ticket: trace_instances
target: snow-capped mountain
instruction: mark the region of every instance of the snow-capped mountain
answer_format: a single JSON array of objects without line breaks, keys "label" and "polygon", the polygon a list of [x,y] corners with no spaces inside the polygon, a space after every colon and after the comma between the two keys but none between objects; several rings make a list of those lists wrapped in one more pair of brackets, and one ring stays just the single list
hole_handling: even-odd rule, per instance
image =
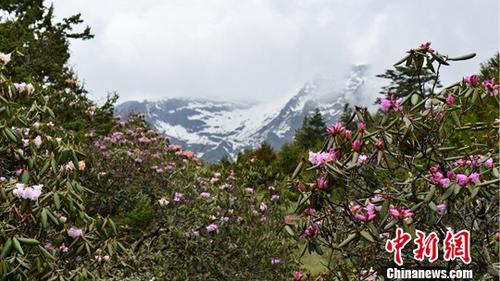
[{"label": "snow-capped mountain", "polygon": [[147,121],[153,127],[171,138],[172,143],[180,144],[196,153],[207,161],[215,161],[225,156],[233,158],[243,149],[254,147],[265,140],[276,148],[292,140],[296,130],[300,127],[305,116],[316,108],[321,111],[327,123],[335,122],[342,113],[343,105],[347,102],[358,100],[367,83],[368,66],[364,65],[353,66],[347,77],[318,77],[308,83],[294,96],[282,104],[248,104],[197,99],[172,98],[159,101],[129,101],[116,106],[115,115],[125,118],[131,112],[137,112],[144,113]]}]

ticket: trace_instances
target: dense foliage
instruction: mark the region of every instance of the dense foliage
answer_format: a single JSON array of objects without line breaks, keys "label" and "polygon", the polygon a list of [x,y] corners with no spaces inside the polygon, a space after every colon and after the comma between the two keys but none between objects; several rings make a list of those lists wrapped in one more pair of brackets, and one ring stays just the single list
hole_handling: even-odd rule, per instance
[{"label": "dense foliage", "polygon": [[[276,150],[266,142],[239,154],[235,162],[227,159],[210,165],[150,128],[141,115],[133,115],[125,122],[113,118],[114,95],[100,106],[88,98],[85,90],[68,65],[70,39],[91,39],[90,28],[73,31],[82,21],[79,14],[54,23],[52,6],[46,7],[43,1],[1,1],[0,51],[0,280],[375,280],[386,267],[395,265],[385,247],[398,226],[415,237],[418,230],[437,233],[442,241],[448,229],[471,230],[472,260],[467,266],[458,260],[439,260],[431,264],[412,259],[411,246],[403,251],[405,266],[425,265],[473,269],[477,278],[498,277],[499,234],[498,230],[499,198],[498,143],[499,117],[498,54],[481,65],[480,75],[471,75],[452,85],[441,89],[438,73],[452,62],[468,59],[474,55],[454,58],[439,54],[427,43],[410,51],[394,68],[379,76],[391,80],[382,90],[379,113],[369,112],[366,108],[346,106],[338,123],[326,125],[319,109],[307,115],[293,141]],[[303,254],[308,252],[321,257],[301,265]],[[324,272],[309,272],[320,262],[324,263]]]},{"label": "dense foliage", "polygon": [[[106,218],[88,216],[86,212],[84,196],[90,190],[80,179],[81,173],[86,169],[85,156],[69,133],[61,125],[58,118],[47,104],[46,96],[52,93],[38,85],[15,83],[0,73],[0,218],[0,242],[2,246],[0,257],[0,273],[2,280],[86,280],[100,275],[101,269],[111,263],[116,253],[125,249],[114,237],[116,230],[112,221]],[[4,59],[1,68],[9,61]]]},{"label": "dense foliage", "polygon": [[[498,203],[499,197],[498,146],[499,112],[498,85],[495,81],[496,76],[480,79],[479,75],[473,75],[436,93],[434,87],[404,92],[399,99],[391,95],[380,99],[380,114],[373,116],[365,109],[359,107],[348,121],[357,124],[357,130],[351,131],[339,122],[328,127],[329,136],[322,151],[309,151],[308,164],[298,166],[305,172],[297,176],[300,197],[296,212],[303,218],[288,225],[289,230],[308,241],[306,247],[310,250],[327,255],[327,261],[333,280],[352,280],[358,278],[366,278],[373,280],[378,272],[392,265],[392,257],[384,248],[388,240],[394,237],[395,227],[400,227],[415,238],[417,229],[426,233],[437,232],[442,242],[448,229],[471,231],[472,262],[468,266],[458,260],[445,261],[441,259],[432,264],[412,259],[412,246],[404,249],[405,267],[424,264],[452,268],[473,268],[476,278],[487,275],[498,276]],[[414,69],[416,74],[431,72],[436,74],[435,81],[437,85],[439,69],[453,62],[470,58],[474,55],[454,58],[441,55],[430,48],[430,44],[424,44],[418,48],[410,50],[405,58],[395,65],[403,64]]]}]

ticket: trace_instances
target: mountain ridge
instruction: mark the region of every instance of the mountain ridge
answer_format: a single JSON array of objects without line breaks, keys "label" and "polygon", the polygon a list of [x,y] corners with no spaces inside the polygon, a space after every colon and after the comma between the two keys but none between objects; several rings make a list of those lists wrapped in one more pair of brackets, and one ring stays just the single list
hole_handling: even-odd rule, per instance
[{"label": "mountain ridge", "polygon": [[115,115],[123,119],[131,112],[143,113],[148,123],[155,129],[171,138],[172,143],[182,145],[207,161],[216,161],[224,157],[235,158],[239,152],[245,149],[254,147],[263,141],[267,141],[275,148],[281,147],[284,143],[292,141],[296,131],[301,125],[305,115],[318,108],[323,115],[327,123],[336,122],[342,113],[344,104],[353,99],[359,99],[360,94],[367,81],[368,65],[357,65],[352,67],[351,71],[344,80],[327,77],[318,77],[311,82],[305,83],[299,92],[283,103],[279,104],[248,103],[210,100],[202,98],[170,98],[157,101],[127,101],[116,106]]}]

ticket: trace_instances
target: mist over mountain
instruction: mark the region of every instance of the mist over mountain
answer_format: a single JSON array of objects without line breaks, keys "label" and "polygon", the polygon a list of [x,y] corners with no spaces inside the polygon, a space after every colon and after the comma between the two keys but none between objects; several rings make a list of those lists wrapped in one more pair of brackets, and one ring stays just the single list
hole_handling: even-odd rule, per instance
[{"label": "mist over mountain", "polygon": [[284,102],[275,104],[263,103],[226,102],[203,99],[183,98],[170,98],[158,101],[128,101],[116,106],[115,114],[121,118],[126,118],[130,112],[143,113],[148,123],[158,131],[170,137],[173,144],[180,144],[196,153],[200,157],[208,161],[216,161],[226,156],[234,159],[240,151],[257,146],[261,141],[266,141],[276,148],[281,147],[284,143],[292,141],[296,131],[301,125],[305,115],[317,108],[321,111],[327,124],[336,121],[342,114],[344,103],[369,105],[368,96],[373,97],[373,93],[367,94],[368,89],[372,87],[373,80],[369,74],[369,65],[355,65],[344,77],[333,77],[326,75],[317,76],[310,82],[306,83],[298,93]]}]

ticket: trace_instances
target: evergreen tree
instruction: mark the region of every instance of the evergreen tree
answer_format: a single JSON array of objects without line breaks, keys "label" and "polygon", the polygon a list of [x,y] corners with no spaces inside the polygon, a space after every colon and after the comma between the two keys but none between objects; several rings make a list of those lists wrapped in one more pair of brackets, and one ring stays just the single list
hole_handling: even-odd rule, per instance
[{"label": "evergreen tree", "polygon": [[[376,77],[390,80],[389,84],[381,88],[381,94],[386,95],[392,95],[396,97],[400,97],[407,96],[412,93],[430,93],[430,92],[434,86],[434,82],[437,75],[427,68],[421,69],[421,74],[417,75],[415,69],[402,66],[395,66],[394,69],[387,70],[382,74],[376,75]],[[437,88],[441,87],[439,80],[438,80],[435,86]]]},{"label": "evergreen tree", "polygon": [[254,156],[256,160],[261,161],[267,166],[271,164],[276,158],[276,154],[274,150],[270,144],[265,141],[260,144],[260,146],[253,152],[253,156]]},{"label": "evergreen tree", "polygon": [[114,124],[113,110],[117,95],[112,93],[100,108],[86,96],[87,92],[82,85],[78,82],[73,70],[67,65],[70,57],[69,45],[70,39],[76,39],[87,40],[93,38],[88,25],[80,33],[73,30],[83,22],[79,13],[64,19],[59,22],[54,21],[54,5],[44,6],[44,0],[25,0],[21,1],[5,0],[0,2],[0,52],[7,53],[12,53],[12,59],[3,71],[15,82],[23,82],[43,85],[43,87],[37,87],[38,91],[46,90],[51,92],[47,105],[55,112],[64,128],[75,134],[77,139],[81,140],[92,134],[106,134]]},{"label": "evergreen tree", "polygon": [[485,62],[481,64],[480,73],[482,80],[487,79],[496,78],[498,83],[498,81],[500,77],[499,73],[500,67],[500,52],[499,54],[498,52]]},{"label": "evergreen tree", "polygon": [[13,56],[12,61],[6,70],[6,74],[16,81],[34,81],[43,84],[65,86],[68,79],[73,79],[73,73],[67,65],[70,56],[69,47],[69,39],[78,39],[87,40],[93,37],[89,27],[85,27],[82,32],[73,32],[75,27],[83,22],[79,13],[64,19],[60,22],[54,22],[54,6],[45,7],[44,0],[30,0],[18,1],[8,0],[0,2],[0,21],[0,39],[0,52],[15,52],[21,55]]},{"label": "evergreen tree", "polygon": [[293,143],[287,143],[283,145],[278,153],[276,161],[276,170],[283,175],[291,175],[294,171],[299,163],[301,158],[305,155],[305,149],[304,149]]},{"label": "evergreen tree", "polygon": [[322,143],[326,135],[326,125],[319,109],[315,109],[314,113],[311,115],[305,115],[302,126],[296,132],[295,139],[295,143],[300,147],[306,148],[315,147]]},{"label": "evergreen tree", "polygon": [[344,104],[343,112],[339,119],[340,122],[348,129],[354,131],[356,130],[357,126],[355,122],[352,122],[352,119],[354,112],[353,108],[351,107],[349,103],[345,103],[347,104]]}]

